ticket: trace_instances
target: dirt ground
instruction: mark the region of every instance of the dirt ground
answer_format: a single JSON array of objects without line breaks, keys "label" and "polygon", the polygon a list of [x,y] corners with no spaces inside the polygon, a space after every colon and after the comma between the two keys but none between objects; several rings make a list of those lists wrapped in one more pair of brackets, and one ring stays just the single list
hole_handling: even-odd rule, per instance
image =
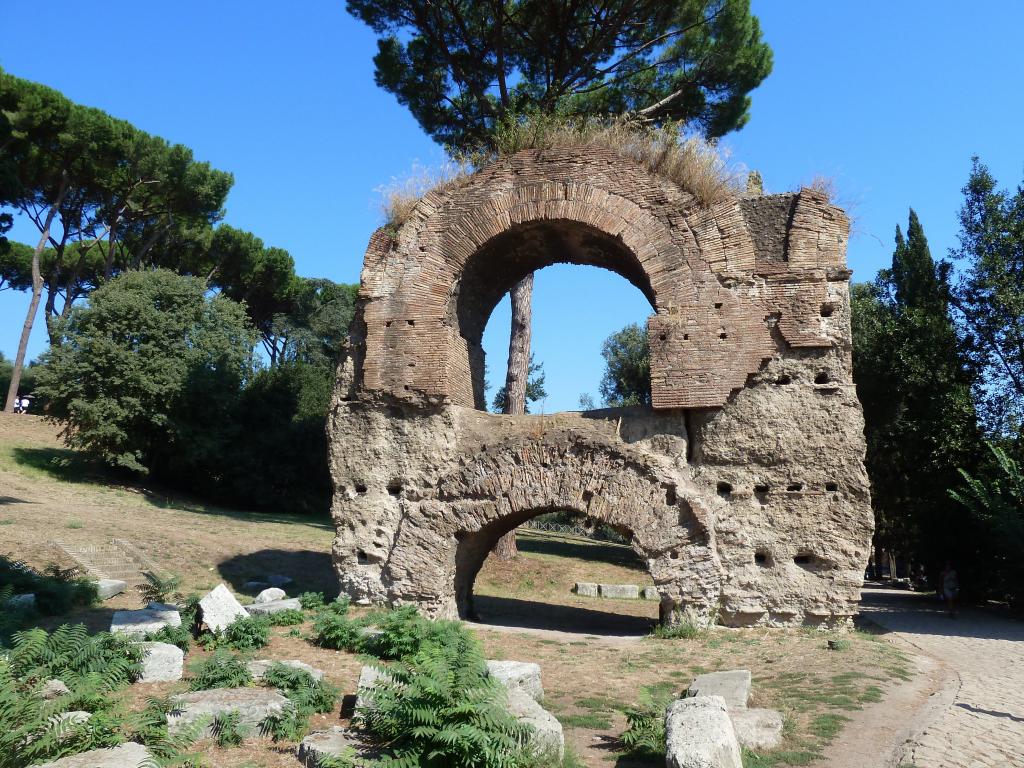
[{"label": "dirt ground", "polygon": [[[576,597],[570,590],[575,581],[651,584],[645,569],[628,548],[529,532],[519,535],[520,556],[513,562],[487,561],[477,581],[478,622],[472,625],[490,658],[530,660],[542,665],[546,706],[562,721],[569,742],[585,766],[664,765],[663,759],[644,762],[624,753],[619,739],[626,727],[626,710],[653,698],[682,692],[697,673],[746,667],[754,673],[753,705],[779,708],[786,717],[785,743],[774,753],[747,757],[747,767],[822,764],[824,751],[855,712],[882,700],[892,686],[906,680],[911,664],[902,652],[867,632],[850,633],[847,650],[828,650],[826,635],[816,631],[714,629],[693,640],[647,638],[657,616],[657,602]],[[227,510],[164,494],[155,489],[113,481],[61,446],[54,427],[36,417],[0,415],[0,554],[41,566],[60,560],[50,542],[55,539],[98,544],[115,537],[129,539],[163,567],[182,576],[184,591],[206,591],[222,581],[238,591],[245,581],[274,572],[295,578],[290,594],[308,590],[337,591],[330,565],[331,526],[327,520]],[[299,659],[321,669],[345,694],[354,694],[362,660],[351,654],[317,648],[307,641],[308,624],[295,633],[289,628],[274,628],[271,645],[253,655],[258,658]],[[293,746],[256,741],[232,750],[201,745],[211,764],[219,766],[295,766]],[[136,595],[122,595],[94,609],[63,617],[59,621],[85,621],[93,630],[107,629],[113,610],[141,605]],[[147,696],[183,688],[184,684],[135,685],[126,692],[129,706],[138,706]],[[335,713],[314,718],[313,728],[345,722]],[[187,663],[203,654],[196,648]]]}]

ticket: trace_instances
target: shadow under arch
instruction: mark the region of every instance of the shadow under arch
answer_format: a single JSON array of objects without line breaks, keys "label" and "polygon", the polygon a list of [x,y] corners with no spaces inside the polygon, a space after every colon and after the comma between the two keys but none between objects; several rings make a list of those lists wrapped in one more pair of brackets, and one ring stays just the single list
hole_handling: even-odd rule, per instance
[{"label": "shadow under arch", "polygon": [[640,291],[648,301],[654,313],[657,309],[657,297],[649,276],[637,256],[622,240],[590,224],[570,219],[528,221],[513,225],[480,246],[466,261],[449,306],[449,322],[458,329],[467,351],[475,408],[486,409],[484,386],[484,354],[482,339],[487,322],[500,300],[523,278],[546,267],[558,264],[599,267],[619,275]]}]

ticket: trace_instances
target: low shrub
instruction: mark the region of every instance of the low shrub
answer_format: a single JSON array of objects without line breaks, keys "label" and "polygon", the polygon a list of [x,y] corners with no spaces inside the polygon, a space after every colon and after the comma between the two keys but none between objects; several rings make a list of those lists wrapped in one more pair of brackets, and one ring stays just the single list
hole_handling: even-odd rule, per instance
[{"label": "low shrub", "polygon": [[238,650],[250,650],[264,647],[269,643],[271,620],[265,616],[248,616],[237,619],[223,631],[223,645]]},{"label": "low shrub", "polygon": [[130,683],[141,675],[142,649],[128,638],[106,632],[90,635],[84,625],[62,625],[51,633],[38,628],[15,633],[7,661],[13,676],[26,681],[43,681],[58,677],[71,689],[79,681],[87,678],[90,686],[106,691],[115,690]]},{"label": "low shrub", "polygon": [[387,677],[378,680],[373,693],[374,707],[358,711],[353,721],[365,729],[372,741],[396,764],[423,766],[427,768],[457,766],[494,766],[498,768],[517,768],[525,762],[524,745],[530,731],[507,712],[504,688],[488,676],[479,644],[464,628],[449,637],[452,642],[444,644],[426,643],[412,656],[387,668]]},{"label": "low shrub", "polygon": [[183,626],[165,626],[156,632],[147,633],[144,638],[146,641],[170,643],[180,648],[183,652],[187,653],[190,648],[192,640],[192,634]]},{"label": "low shrub", "polygon": [[302,609],[307,610],[315,611],[324,607],[326,603],[325,595],[321,592],[314,592],[308,591],[298,596]]},{"label": "low shrub", "polygon": [[94,582],[82,577],[76,568],[63,569],[55,565],[49,565],[41,575],[21,561],[14,561],[0,556],[0,591],[9,586],[11,595],[30,593],[35,593],[35,611],[44,615],[59,615],[67,612],[76,607],[91,605],[98,600],[97,586]]},{"label": "low shrub", "polygon": [[697,639],[702,635],[704,630],[690,622],[685,621],[671,625],[665,625],[659,624],[654,628],[650,634],[651,637],[659,639]]},{"label": "low shrub", "polygon": [[190,690],[195,691],[219,688],[231,688],[252,685],[253,679],[244,661],[238,656],[223,649],[218,649],[207,657],[192,665],[189,670],[191,678],[189,682]]},{"label": "low shrub", "polygon": [[336,687],[327,682],[315,679],[305,670],[278,663],[274,663],[266,672],[261,682],[266,685],[279,689],[290,701],[292,705],[279,715],[272,715],[265,719],[262,725],[262,730],[276,741],[298,741],[307,733],[310,716],[314,713],[326,713],[333,710],[340,692]]},{"label": "low shrub", "polygon": [[243,741],[246,733],[241,724],[241,713],[237,711],[229,711],[218,714],[213,720],[211,728],[215,743],[220,747],[239,746]]},{"label": "low shrub", "polygon": [[628,728],[623,734],[621,740],[627,751],[633,757],[659,760],[663,760],[666,752],[665,717],[666,708],[676,697],[676,692],[665,686],[650,686],[641,689],[640,700],[636,706],[625,711]]},{"label": "low shrub", "polygon": [[363,634],[365,625],[361,622],[325,609],[316,616],[313,626],[312,642],[321,647],[338,650],[344,650],[355,652],[362,650]]},{"label": "low shrub", "polygon": [[287,609],[268,616],[269,621],[272,626],[293,626],[305,622],[306,616],[301,610],[295,609]]},{"label": "low shrub", "polygon": [[179,590],[181,583],[181,577],[175,574],[163,574],[147,571],[142,574],[146,579],[145,583],[138,585],[136,588],[144,602],[170,603],[179,600],[182,596]]}]

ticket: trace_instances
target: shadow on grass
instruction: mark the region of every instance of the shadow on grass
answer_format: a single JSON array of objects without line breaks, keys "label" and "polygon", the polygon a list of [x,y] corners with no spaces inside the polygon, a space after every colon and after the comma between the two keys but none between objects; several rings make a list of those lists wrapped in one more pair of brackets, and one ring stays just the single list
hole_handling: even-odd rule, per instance
[{"label": "shadow on grass", "polygon": [[[80,452],[70,449],[13,447],[10,454],[15,464],[22,468],[62,482],[100,485],[118,488],[138,494],[153,507],[227,517],[241,521],[282,523],[303,525],[323,530],[333,529],[326,509],[321,517],[289,512],[240,510],[207,503],[190,498],[177,491],[154,484],[144,486],[139,483],[137,476],[117,471],[90,459]],[[22,500],[0,497],[0,503],[16,503]]]},{"label": "shadow on grass", "polygon": [[529,600],[492,596],[474,595],[474,607],[477,614],[476,624],[493,625],[558,631],[583,634],[622,636],[648,635],[657,624],[656,619],[615,613],[599,610],[543,603]]},{"label": "shadow on grass", "polygon": [[329,600],[337,596],[339,590],[338,579],[333,569],[330,551],[264,549],[223,560],[218,565],[218,573],[237,592],[242,593],[244,584],[250,581],[265,581],[268,576],[278,574],[293,578],[293,583],[284,588],[290,598],[307,591],[323,592]]},{"label": "shadow on grass", "polygon": [[518,549],[522,552],[570,558],[591,562],[599,562],[622,566],[646,572],[646,567],[643,561],[629,545],[625,545],[564,537],[559,537],[555,534],[545,533],[539,536],[528,529],[521,528],[516,531]]}]

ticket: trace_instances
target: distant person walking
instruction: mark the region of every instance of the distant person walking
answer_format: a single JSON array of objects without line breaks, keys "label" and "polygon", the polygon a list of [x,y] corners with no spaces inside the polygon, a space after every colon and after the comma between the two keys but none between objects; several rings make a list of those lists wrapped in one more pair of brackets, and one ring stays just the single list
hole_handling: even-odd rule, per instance
[{"label": "distant person walking", "polygon": [[14,412],[19,414],[26,413],[28,409],[30,403],[28,399],[24,397],[15,398]]},{"label": "distant person walking", "polygon": [[943,570],[940,575],[940,589],[950,617],[953,618],[956,616],[956,603],[959,591],[959,581],[957,573],[953,567],[951,562],[947,561]]}]

